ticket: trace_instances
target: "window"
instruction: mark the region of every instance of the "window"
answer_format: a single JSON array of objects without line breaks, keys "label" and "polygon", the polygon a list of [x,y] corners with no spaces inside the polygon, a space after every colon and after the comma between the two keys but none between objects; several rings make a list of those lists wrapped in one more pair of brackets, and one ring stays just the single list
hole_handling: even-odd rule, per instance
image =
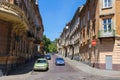
[{"label": "window", "polygon": [[82,27],[82,23],[83,21],[81,19],[81,29]]},{"label": "window", "polygon": [[90,26],[88,26],[87,29],[87,35],[89,38],[90,34]]},{"label": "window", "polygon": [[112,28],[111,30],[112,26],[112,22],[111,18],[107,18],[109,19],[104,19],[103,22],[103,26],[104,32],[111,32]]},{"label": "window", "polygon": [[90,11],[88,11],[88,22],[90,19]]},{"label": "window", "polygon": [[96,20],[94,20],[92,26],[92,30],[95,35],[96,30],[95,26]]},{"label": "window", "polygon": [[112,7],[112,0],[103,0],[103,8],[107,8]]},{"label": "window", "polygon": [[83,25],[84,27],[86,22],[85,21],[86,16],[84,16],[83,19]]},{"label": "window", "polygon": [[7,2],[9,1],[7,0],[3,0]]},{"label": "window", "polygon": [[83,37],[85,40],[85,28],[83,31]]},{"label": "window", "polygon": [[80,40],[82,41],[83,40],[82,31],[80,34]]}]

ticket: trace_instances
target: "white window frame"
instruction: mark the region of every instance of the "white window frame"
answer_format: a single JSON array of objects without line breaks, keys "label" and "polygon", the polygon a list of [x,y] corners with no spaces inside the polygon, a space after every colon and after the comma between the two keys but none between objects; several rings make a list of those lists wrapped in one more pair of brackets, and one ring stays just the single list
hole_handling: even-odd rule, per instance
[{"label": "white window frame", "polygon": [[103,0],[103,8],[111,8],[112,6],[112,0],[110,0],[110,3],[109,0]]},{"label": "white window frame", "polygon": [[[112,30],[112,18],[107,18],[108,19],[103,19],[103,31],[106,32],[111,32]],[[108,28],[110,24],[111,27],[109,31],[109,28]],[[109,19],[111,20],[111,23],[108,22]],[[104,25],[104,20],[106,20],[106,23]],[[106,24],[106,30],[105,30],[104,26],[105,27]]]}]

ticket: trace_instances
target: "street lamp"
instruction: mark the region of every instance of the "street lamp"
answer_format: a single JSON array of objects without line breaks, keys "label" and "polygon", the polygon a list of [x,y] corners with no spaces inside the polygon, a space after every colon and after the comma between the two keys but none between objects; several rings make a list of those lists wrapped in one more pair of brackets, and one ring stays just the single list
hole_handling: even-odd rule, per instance
[{"label": "street lamp", "polygon": [[[60,37],[61,37],[60,41],[61,40],[64,42],[65,45],[66,41],[65,38],[66,40],[66,30],[70,29],[69,28],[69,26],[67,24],[64,28],[63,32],[58,32],[61,33]],[[64,46],[65,50],[65,58],[67,56],[66,53],[67,55],[67,50]],[[62,40],[62,39],[63,39],[64,40]],[[60,43],[61,43],[62,42],[60,42]],[[61,52],[62,54],[62,51]],[[64,54],[64,51],[63,52]]]},{"label": "street lamp", "polygon": [[65,29],[69,29],[69,26],[66,26]]},{"label": "street lamp", "polygon": [[65,56],[66,58],[68,54],[67,43],[66,39],[67,41],[67,39],[69,26],[67,25],[66,24],[65,31],[65,45],[66,43],[65,52]]}]

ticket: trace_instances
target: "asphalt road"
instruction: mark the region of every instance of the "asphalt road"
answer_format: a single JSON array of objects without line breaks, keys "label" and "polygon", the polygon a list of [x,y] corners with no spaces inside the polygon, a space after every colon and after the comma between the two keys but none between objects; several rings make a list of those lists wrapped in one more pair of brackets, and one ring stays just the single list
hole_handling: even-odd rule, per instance
[{"label": "asphalt road", "polygon": [[54,55],[53,55],[51,60],[49,60],[49,70],[47,71],[34,71],[32,70],[34,62],[34,61],[29,64],[27,64],[24,66],[20,68],[19,68],[16,70],[10,73],[10,75],[6,76],[0,78],[0,80],[120,80],[120,79],[111,78],[107,77],[103,77],[89,74],[86,73],[81,71],[74,67],[74,65],[71,65],[66,62],[68,61],[65,61],[65,66],[56,66],[55,63],[55,58],[58,56]]}]

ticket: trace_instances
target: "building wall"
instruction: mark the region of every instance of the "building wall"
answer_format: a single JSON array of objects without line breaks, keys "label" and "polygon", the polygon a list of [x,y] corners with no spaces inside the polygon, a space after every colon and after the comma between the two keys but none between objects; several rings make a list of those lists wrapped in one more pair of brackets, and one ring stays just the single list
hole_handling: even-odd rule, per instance
[{"label": "building wall", "polygon": [[98,67],[102,69],[107,69],[105,68],[106,66],[106,56],[109,56],[107,55],[112,56],[112,69],[115,70],[120,70],[119,68],[120,66],[120,57],[119,59],[120,55],[119,56],[120,51],[119,49],[120,49],[119,43],[120,43],[119,39],[115,39],[115,42],[114,39],[110,38],[112,39],[103,39],[99,46],[99,62],[98,60],[99,66]]},{"label": "building wall", "polygon": [[107,14],[115,13],[116,8],[115,4],[116,6],[116,1],[118,0],[112,0],[112,9],[111,7],[109,8],[103,8],[103,0],[99,0],[99,5],[100,9],[99,7],[100,13],[98,14],[102,15]]},{"label": "building wall", "polygon": [[115,22],[116,29],[116,32],[119,37],[120,33],[120,9],[119,11],[120,7],[120,1],[119,0],[115,0],[115,5],[116,3],[115,8],[115,14],[116,12],[115,20],[116,24]]},{"label": "building wall", "polygon": [[99,17],[98,19],[99,14],[98,7],[98,0],[93,1],[87,0],[87,1],[82,10],[80,13],[80,20],[81,18],[80,25],[80,30],[81,28],[80,33],[80,42],[79,40],[80,44],[80,53],[81,57],[80,55],[81,59],[80,57],[81,61],[82,61],[89,64],[91,62],[92,64],[94,59],[95,58],[91,57],[95,55],[91,53],[95,52],[94,51],[94,48],[91,43],[92,43],[92,40],[96,39],[97,35],[97,31],[99,23],[98,25],[98,23]]},{"label": "building wall", "polygon": [[[2,69],[3,73],[8,73],[9,71],[10,70],[17,67],[18,66],[20,66],[34,58],[35,54],[37,51],[36,47],[39,45],[40,45],[40,40],[42,40],[42,37],[44,29],[42,22],[42,19],[40,15],[39,14],[38,7],[33,0],[32,0],[33,2],[26,0],[8,0],[10,1],[9,3],[4,1],[3,0],[4,4],[1,2],[0,3],[1,6],[0,10],[0,14],[2,14],[2,16],[0,16],[0,26],[1,24],[0,31],[0,65],[0,69]],[[4,12],[8,10],[12,13],[10,13]],[[36,38],[38,40],[35,42]],[[10,7],[5,7],[5,6],[9,6]],[[36,17],[33,16],[35,15]],[[2,8],[4,9],[1,9]],[[6,9],[7,8],[9,9]],[[14,9],[16,10],[13,10]],[[17,14],[14,14],[15,13]],[[3,18],[4,17],[6,18]]]},{"label": "building wall", "polygon": [[[106,69],[106,64],[107,64],[106,60],[106,56],[110,55],[111,57],[112,55],[112,69],[115,70],[120,70],[118,67],[120,66],[119,59],[119,45],[118,47],[119,43],[119,38],[109,37],[101,37],[101,38],[98,36],[99,32],[99,30],[103,30],[103,25],[102,23],[103,19],[110,18],[112,18],[112,26],[114,30],[117,28],[118,28],[119,22],[119,14],[116,13],[115,10],[118,12],[120,11],[115,9],[115,8],[119,8],[120,7],[116,7],[115,4],[116,1],[115,0],[112,2],[112,6],[114,7],[107,9],[108,8],[104,9],[102,7],[102,1],[104,0],[98,0],[91,2],[89,2],[89,0],[87,1],[90,3],[86,3],[84,7],[83,8],[83,9],[80,14],[80,18],[84,17],[87,14],[88,10],[86,9],[89,5],[90,15],[90,22],[87,22],[87,19],[85,20],[86,24],[89,24],[87,25],[83,25],[84,23],[84,19],[82,19],[81,24],[82,22],[82,26],[80,23],[81,26],[80,27],[81,29],[80,34],[82,37],[82,39],[80,39],[80,56],[81,61],[87,63],[93,67],[101,68],[102,69]],[[92,41],[92,40],[96,40],[97,44],[98,45],[94,46],[90,45]],[[87,34],[87,29],[90,29],[90,33],[88,32]],[[116,21],[116,16],[118,16],[118,17]],[[118,32],[119,30],[120,29],[115,30]],[[91,26],[89,27],[88,25],[89,25]],[[119,6],[118,2],[117,3]],[[117,26],[116,24],[117,22]],[[85,26],[87,27],[84,27]]]},{"label": "building wall", "polygon": [[3,21],[0,21],[0,26],[1,24],[0,31],[0,55],[4,55],[9,53],[8,49],[9,50],[8,44],[9,46],[10,44],[8,42],[8,38],[10,38],[9,35],[10,30],[9,32],[9,30],[11,26],[9,25],[12,25],[8,23]]},{"label": "building wall", "polygon": [[[111,0],[113,5],[107,8],[103,8],[103,0],[87,0],[86,4],[83,7],[79,14],[80,21],[79,22],[79,31],[78,31],[80,35],[79,40],[79,51],[80,61],[84,62],[93,67],[99,68],[102,69],[106,69],[110,66],[111,66],[112,66],[112,70],[120,70],[119,68],[120,66],[120,54],[119,56],[120,50],[120,31],[119,27],[120,23],[120,1],[118,0]],[[69,26],[70,30],[71,30],[69,34],[69,39],[65,39],[68,40],[69,40],[74,43],[73,44],[69,44],[69,56],[73,56],[73,57],[77,55],[76,48],[77,48],[75,44],[74,44],[76,36],[76,31],[74,31],[74,27],[75,19],[74,17],[72,20],[72,22]],[[111,18],[112,22],[111,24],[112,28],[112,34],[107,34],[104,32],[103,21],[105,19],[109,19],[107,18]],[[96,45],[92,45],[92,41],[94,40],[96,41]],[[108,57],[109,57],[112,64],[108,64],[110,62],[107,62]],[[65,37],[61,37],[61,39],[65,38]],[[65,33],[64,30],[62,34]],[[65,34],[63,35],[65,36]]]},{"label": "building wall", "polygon": [[[119,60],[120,62],[119,55],[119,44],[118,46],[119,42],[119,36],[118,38],[114,38],[114,36],[112,38],[108,37],[104,38],[106,37],[98,39],[99,40],[98,43],[98,47],[99,53],[98,51],[99,55],[97,63],[99,64],[95,66],[102,69],[106,69],[106,64],[107,64],[106,60],[106,56],[112,56],[112,69],[115,70],[120,70],[119,68],[120,66]],[[117,24],[119,24],[119,20],[117,19],[119,16],[118,11],[119,13],[118,7],[116,7],[120,4],[119,1],[115,0],[112,2],[112,8],[106,9],[108,8],[104,9],[103,9],[101,5],[102,5],[102,1],[98,1],[100,2],[100,7],[99,9],[100,11],[99,26],[99,30],[103,30],[102,20],[108,18],[112,18],[112,23],[113,31],[114,29],[116,34],[115,35],[117,37],[119,33],[119,30]],[[101,15],[105,15],[103,16],[101,18]]]}]

